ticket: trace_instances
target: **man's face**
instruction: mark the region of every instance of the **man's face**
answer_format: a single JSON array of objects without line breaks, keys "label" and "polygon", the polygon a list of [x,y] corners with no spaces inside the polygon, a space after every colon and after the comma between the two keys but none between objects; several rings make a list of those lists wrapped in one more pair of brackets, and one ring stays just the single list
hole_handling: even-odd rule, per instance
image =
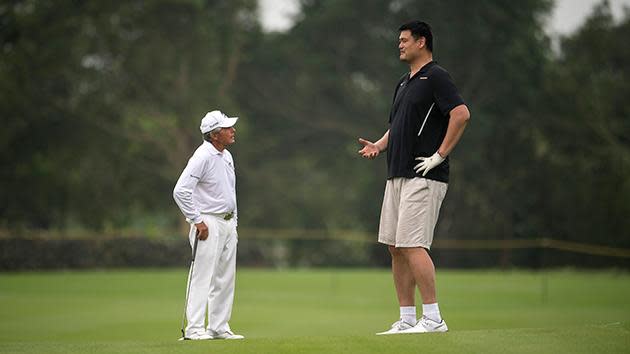
[{"label": "man's face", "polygon": [[420,37],[417,41],[412,35],[410,30],[405,30],[400,32],[399,39],[399,59],[408,63],[412,61],[416,58],[420,56],[420,51],[424,44],[424,37]]},{"label": "man's face", "polygon": [[234,143],[235,141],[235,133],[236,129],[234,127],[230,127],[228,128],[221,128],[221,130],[216,135],[216,139],[218,143],[224,146],[227,146]]}]

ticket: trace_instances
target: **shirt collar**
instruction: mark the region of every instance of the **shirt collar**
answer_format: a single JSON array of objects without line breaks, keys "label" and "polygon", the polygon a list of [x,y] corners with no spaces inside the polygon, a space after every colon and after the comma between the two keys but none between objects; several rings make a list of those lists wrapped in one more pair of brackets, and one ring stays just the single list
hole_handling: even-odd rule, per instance
[{"label": "shirt collar", "polygon": [[204,145],[210,154],[215,155],[222,155],[222,152],[218,151],[210,142],[206,141],[204,141]]},{"label": "shirt collar", "polygon": [[436,62],[432,60],[432,61],[429,62],[422,67],[421,68],[417,74],[424,73],[432,66],[436,64]]},{"label": "shirt collar", "polygon": [[407,76],[407,81],[410,81],[415,78],[423,75],[427,72],[429,68],[436,64],[436,62],[432,60],[424,65],[420,69],[413,77],[409,77],[410,73]]}]

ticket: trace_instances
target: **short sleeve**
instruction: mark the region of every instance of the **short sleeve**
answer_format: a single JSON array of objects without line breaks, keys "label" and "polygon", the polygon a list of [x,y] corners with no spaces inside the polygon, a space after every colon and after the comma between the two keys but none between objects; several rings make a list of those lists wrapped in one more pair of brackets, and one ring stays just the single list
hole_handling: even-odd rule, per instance
[{"label": "short sleeve", "polygon": [[441,113],[446,117],[452,109],[464,103],[463,99],[456,87],[449,73],[443,69],[441,70],[436,70],[430,77],[431,82],[433,89],[435,101]]}]

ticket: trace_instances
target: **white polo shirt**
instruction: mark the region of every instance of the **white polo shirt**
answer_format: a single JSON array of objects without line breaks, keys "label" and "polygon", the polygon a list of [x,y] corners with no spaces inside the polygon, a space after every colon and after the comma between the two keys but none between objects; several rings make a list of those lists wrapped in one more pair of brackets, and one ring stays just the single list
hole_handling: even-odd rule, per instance
[{"label": "white polo shirt", "polygon": [[177,204],[189,223],[201,223],[201,214],[216,214],[232,212],[236,212],[236,199],[234,161],[231,154],[226,148],[220,153],[210,142],[204,141],[193,154],[178,180],[173,191],[173,196]]}]

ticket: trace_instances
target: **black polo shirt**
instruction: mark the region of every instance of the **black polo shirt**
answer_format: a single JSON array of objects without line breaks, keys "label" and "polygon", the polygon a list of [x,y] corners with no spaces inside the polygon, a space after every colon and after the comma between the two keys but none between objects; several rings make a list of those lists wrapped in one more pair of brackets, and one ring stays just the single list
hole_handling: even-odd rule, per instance
[{"label": "black polo shirt", "polygon": [[[440,146],[445,136],[449,120],[449,112],[455,107],[464,103],[448,72],[432,60],[420,69],[413,77],[409,78],[409,73],[401,78],[396,87],[389,119],[390,128],[387,151],[388,179],[399,177],[413,178],[423,176],[414,172],[413,167],[421,161],[416,161],[415,157],[428,157],[434,154]],[[448,156],[445,161],[428,172],[425,178],[448,183],[449,169],[449,161]]]}]

